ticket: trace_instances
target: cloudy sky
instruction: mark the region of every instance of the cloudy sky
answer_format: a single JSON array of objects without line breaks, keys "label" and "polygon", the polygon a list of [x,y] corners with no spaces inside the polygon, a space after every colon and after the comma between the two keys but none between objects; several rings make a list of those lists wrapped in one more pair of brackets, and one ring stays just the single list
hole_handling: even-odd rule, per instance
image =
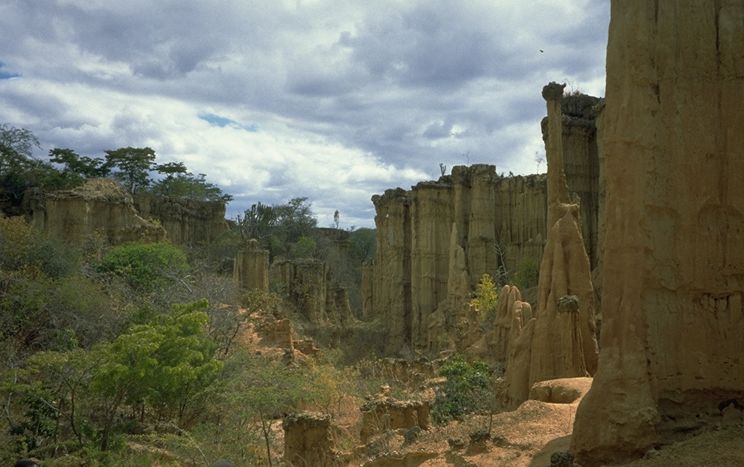
[{"label": "cloudy sky", "polygon": [[300,195],[310,198],[321,225],[330,225],[334,210],[339,209],[342,226],[372,226],[374,211],[369,197],[394,186],[405,187],[439,176],[439,164],[495,163],[499,172],[534,173],[539,169],[535,159],[544,153],[538,125],[546,109],[539,92],[547,81],[567,82],[567,88],[601,96],[604,90],[604,64],[610,0],[0,0],[0,122],[32,130],[42,142],[41,158],[52,147],[69,147],[84,155],[101,156],[104,150],[127,146],[151,146],[161,162],[178,160],[235,196],[228,213],[232,218],[255,202],[278,203]]}]

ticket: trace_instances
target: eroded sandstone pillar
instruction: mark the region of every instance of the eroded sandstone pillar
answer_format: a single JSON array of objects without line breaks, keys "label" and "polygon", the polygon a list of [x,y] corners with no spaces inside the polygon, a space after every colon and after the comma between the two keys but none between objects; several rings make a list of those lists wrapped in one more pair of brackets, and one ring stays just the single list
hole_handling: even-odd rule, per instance
[{"label": "eroded sandstone pillar", "polygon": [[241,288],[247,290],[256,289],[264,291],[269,291],[269,251],[260,248],[257,240],[251,238],[238,252],[234,263],[233,272],[234,278]]}]

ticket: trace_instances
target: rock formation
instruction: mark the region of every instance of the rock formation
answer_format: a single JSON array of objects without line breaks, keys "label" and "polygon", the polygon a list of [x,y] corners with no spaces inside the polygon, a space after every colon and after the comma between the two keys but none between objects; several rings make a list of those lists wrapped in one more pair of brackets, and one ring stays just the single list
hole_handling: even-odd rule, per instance
[{"label": "rock formation", "polygon": [[[494,165],[453,166],[451,175],[443,176],[437,181],[419,183],[408,192],[399,188],[373,197],[376,212],[377,246],[374,262],[365,268],[362,282],[364,314],[366,318],[379,320],[388,327],[387,349],[394,352],[407,350],[434,351],[446,346],[472,346],[479,337],[456,332],[458,322],[462,323],[467,310],[454,305],[459,295],[452,295],[453,280],[459,283],[466,277],[468,287],[463,296],[468,296],[485,272],[496,278],[506,273],[513,275],[528,264],[539,265],[547,235],[547,183],[544,175],[506,177],[497,174]],[[598,99],[577,94],[567,98],[564,136],[555,143],[567,153],[566,176],[579,187],[578,198],[587,198],[584,227],[592,249],[596,252],[598,187],[594,177],[598,169],[594,117],[590,108]],[[441,335],[440,329],[455,330],[453,335]],[[471,332],[473,322],[466,325]]]},{"label": "rock formation", "polygon": [[581,465],[590,466],[640,455],[653,445],[691,431],[721,417],[720,405],[731,400],[744,401],[744,310],[744,186],[737,178],[744,169],[744,54],[744,4],[740,1],[700,0],[642,2],[613,0],[607,59],[606,105],[600,118],[600,150],[604,152],[606,187],[606,236],[604,241],[602,302],[603,306],[602,352],[592,388],[579,406],[571,447]]},{"label": "rock formation", "polygon": [[284,462],[290,466],[302,467],[309,466],[327,467],[336,465],[331,436],[331,429],[330,416],[308,412],[289,415],[283,419],[284,439]]},{"label": "rock formation", "polygon": [[26,211],[30,212],[33,224],[53,236],[72,243],[79,243],[93,234],[101,234],[108,243],[115,244],[130,241],[157,241],[166,238],[172,242],[183,245],[208,244],[227,229],[224,201],[201,201],[157,196],[147,193],[139,193],[133,197],[111,179],[93,179],[74,189],[43,193],[35,191],[26,195],[24,201]]},{"label": "rock formation", "polygon": [[347,291],[332,280],[329,268],[323,261],[309,258],[307,259],[279,259],[274,261],[270,268],[270,278],[272,285],[281,290],[296,307],[299,312],[312,324],[321,325],[331,324],[343,325],[350,321],[352,317]]},{"label": "rock formation", "polygon": [[[469,167],[459,166],[452,168],[452,176],[443,176],[438,182],[421,182],[409,192],[399,189],[386,191],[384,195],[372,197],[376,208],[377,245],[374,263],[367,271],[365,310],[365,316],[380,320],[388,326],[388,349],[394,351],[406,348],[424,350],[432,348],[431,331],[451,324],[458,318],[450,315],[452,308],[445,306],[467,296],[485,272],[496,278],[501,270],[519,263],[524,256],[540,251],[543,245],[545,189],[540,176],[506,178],[496,175],[495,166],[476,165]],[[514,219],[529,227],[521,230],[513,227]],[[446,312],[439,306],[444,304]]]},{"label": "rock formation", "polygon": [[[600,200],[600,168],[596,132],[596,119],[597,107],[602,102],[599,98],[578,93],[572,93],[563,96],[560,102],[563,166],[571,198],[575,198],[579,203],[579,219],[587,253],[591,261],[592,270],[597,266],[599,259],[599,220],[598,216]],[[543,139],[548,146],[549,118],[545,117],[541,122]]]},{"label": "rock formation", "polygon": [[255,289],[265,291],[269,291],[269,252],[261,248],[257,240],[251,239],[238,251],[233,267],[233,276],[239,287],[245,290],[251,290]]},{"label": "rock formation", "polygon": [[[589,259],[586,253],[578,221],[579,206],[570,203],[563,165],[561,102],[564,86],[551,83],[543,88],[543,97],[547,100],[549,130],[547,150],[548,164],[548,222],[551,227],[540,267],[537,314],[529,330],[532,334],[530,346],[526,341],[527,334],[517,336],[517,346],[522,352],[529,352],[529,358],[515,353],[507,369],[507,381],[516,387],[508,391],[513,403],[519,403],[526,399],[525,389],[540,381],[593,374],[596,370],[598,352],[595,332],[594,297]],[[528,373],[521,366],[529,360],[529,378],[527,382],[519,380]]]},{"label": "rock formation", "polygon": [[166,236],[166,231],[159,225],[143,218],[137,213],[131,196],[114,181],[106,179],[93,179],[74,189],[46,193],[38,197],[32,204],[33,209],[32,220],[33,225],[51,236],[71,243],[80,244],[92,236],[102,236],[104,240],[111,244],[133,241],[153,242],[163,240]]},{"label": "rock formation", "polygon": [[372,400],[364,404],[361,409],[362,413],[362,425],[360,436],[362,442],[366,443],[372,435],[391,430],[417,427],[426,431],[431,426],[430,407],[430,402],[426,401],[410,400],[403,401],[388,397],[380,397]]},{"label": "rock formation", "polygon": [[165,229],[171,242],[182,245],[203,245],[211,243],[228,228],[225,218],[225,203],[221,201],[204,201],[182,198],[175,198],[164,196],[159,196],[148,193],[139,193],[134,196],[134,205],[142,217],[157,220]]}]

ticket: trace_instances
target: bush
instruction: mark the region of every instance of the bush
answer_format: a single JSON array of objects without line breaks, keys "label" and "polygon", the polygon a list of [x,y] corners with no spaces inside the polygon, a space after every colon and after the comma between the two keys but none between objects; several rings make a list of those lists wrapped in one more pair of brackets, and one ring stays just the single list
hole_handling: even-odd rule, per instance
[{"label": "bush", "polygon": [[131,287],[138,290],[151,292],[166,287],[182,277],[189,269],[185,254],[180,248],[168,243],[129,243],[114,247],[104,256],[98,267],[99,272],[109,273],[123,277]]},{"label": "bush", "polygon": [[473,299],[471,300],[470,304],[480,313],[481,317],[491,316],[495,315],[498,296],[498,291],[495,283],[493,279],[489,274],[485,273],[482,276],[476,288]]},{"label": "bush", "polygon": [[440,375],[448,378],[443,388],[437,393],[432,409],[432,416],[435,422],[440,424],[445,423],[453,419],[458,419],[467,414],[490,411],[490,402],[493,398],[493,389],[490,382],[491,378],[491,371],[485,363],[481,362],[468,363],[460,356],[453,356],[440,370]]}]

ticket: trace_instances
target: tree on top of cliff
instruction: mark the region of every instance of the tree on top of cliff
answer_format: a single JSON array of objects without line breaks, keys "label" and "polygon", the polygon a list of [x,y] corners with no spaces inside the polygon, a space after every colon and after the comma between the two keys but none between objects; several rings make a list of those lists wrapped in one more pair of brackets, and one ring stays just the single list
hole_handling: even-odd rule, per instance
[{"label": "tree on top of cliff", "polygon": [[[193,199],[203,201],[217,201],[228,202],[232,200],[232,196],[223,192],[218,186],[206,181],[206,174],[200,174],[196,176],[189,172],[166,172],[161,169],[164,166],[157,166],[156,170],[161,173],[168,173],[166,177],[153,183],[150,189],[152,193],[159,195],[172,197]],[[168,163],[174,165],[166,169],[170,170],[177,169],[180,165],[185,171],[185,166],[180,163]]]},{"label": "tree on top of cliff", "polygon": [[313,231],[317,225],[317,221],[311,212],[311,205],[305,196],[291,199],[287,204],[267,205],[259,202],[254,204],[240,216],[237,220],[242,237],[246,239],[254,238],[258,240],[261,245],[269,250],[272,256],[289,253],[292,245],[304,237],[313,237]]},{"label": "tree on top of cliff", "polygon": [[100,159],[85,156],[81,156],[71,149],[67,148],[54,148],[49,151],[49,157],[51,162],[63,165],[62,174],[65,178],[69,179],[74,182],[82,183],[85,179],[99,177],[105,177],[108,173],[108,168],[104,166],[104,161]]},{"label": "tree on top of cliff", "polygon": [[135,192],[147,187],[150,183],[149,171],[153,169],[156,156],[154,150],[148,147],[142,148],[125,147],[114,150],[107,150],[103,167],[107,170],[113,170],[113,176],[122,182],[130,193],[134,194]]}]

